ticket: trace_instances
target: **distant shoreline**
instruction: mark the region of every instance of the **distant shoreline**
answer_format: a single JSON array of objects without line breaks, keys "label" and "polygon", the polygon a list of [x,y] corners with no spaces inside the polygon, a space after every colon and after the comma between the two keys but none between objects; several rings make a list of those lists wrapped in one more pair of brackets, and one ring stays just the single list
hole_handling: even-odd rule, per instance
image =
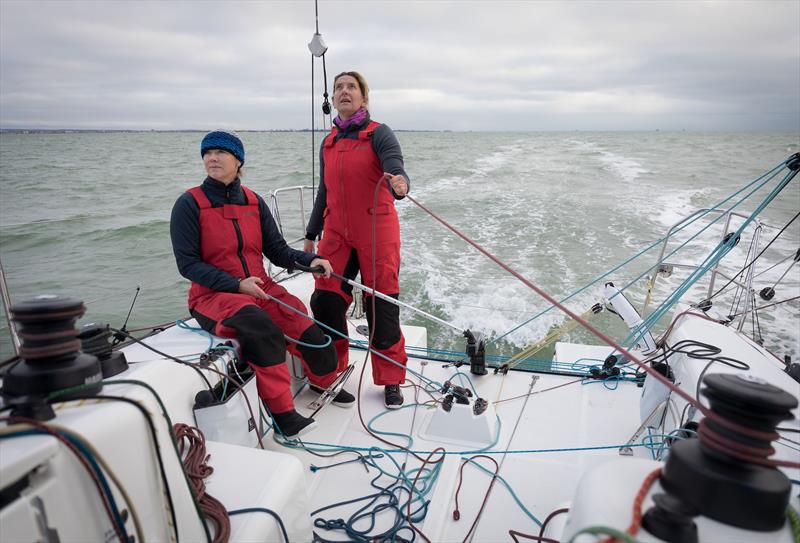
[{"label": "distant shoreline", "polygon": [[[0,133],[24,134],[53,133],[61,134],[72,133],[207,133],[208,129],[52,129],[30,128],[1,128]],[[244,133],[309,133],[313,130],[307,129],[274,129],[252,130],[237,130],[237,132]],[[442,133],[453,132],[453,130],[421,130],[395,129],[394,132],[431,132]],[[326,129],[318,129],[313,132],[326,133],[330,131]]]},{"label": "distant shoreline", "polygon": [[[755,129],[721,130],[712,129],[702,130],[672,129],[613,129],[609,130],[597,129],[530,130],[470,130],[434,129],[393,129],[394,132],[439,133],[516,133],[597,133],[601,132],[614,133],[772,133],[798,134],[800,131],[789,129]],[[158,133],[207,133],[208,129],[80,129],[60,128],[54,129],[32,128],[0,128],[0,134],[39,134],[102,133],[128,133],[135,134]],[[312,133],[311,129],[244,129],[236,131],[242,133]],[[330,130],[324,129],[316,129],[315,133],[327,134]]]}]

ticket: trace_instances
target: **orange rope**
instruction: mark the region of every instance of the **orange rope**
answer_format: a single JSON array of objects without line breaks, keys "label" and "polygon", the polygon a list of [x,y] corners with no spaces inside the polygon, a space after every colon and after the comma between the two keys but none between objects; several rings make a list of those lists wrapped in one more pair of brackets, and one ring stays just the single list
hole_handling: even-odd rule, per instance
[{"label": "orange rope", "polygon": [[[625,532],[631,536],[635,536],[641,526],[642,516],[642,505],[644,500],[653,484],[660,476],[663,469],[659,467],[647,475],[643,482],[633,502],[633,517],[631,523]],[[609,538],[601,541],[601,543],[616,543],[619,541],[615,538]]]}]

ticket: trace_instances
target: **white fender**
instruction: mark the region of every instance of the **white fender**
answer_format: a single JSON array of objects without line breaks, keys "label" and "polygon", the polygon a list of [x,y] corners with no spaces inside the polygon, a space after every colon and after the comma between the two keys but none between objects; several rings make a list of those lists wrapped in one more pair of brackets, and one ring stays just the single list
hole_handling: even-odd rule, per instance
[{"label": "white fender", "polygon": [[[606,282],[604,289],[604,296],[611,305],[613,309],[623,320],[636,337],[642,333],[641,329],[643,322],[642,318],[630,302],[618,288],[611,282]],[[643,355],[647,356],[656,351],[656,343],[652,335],[649,331],[645,331],[638,340],[637,346],[641,351]]]}]

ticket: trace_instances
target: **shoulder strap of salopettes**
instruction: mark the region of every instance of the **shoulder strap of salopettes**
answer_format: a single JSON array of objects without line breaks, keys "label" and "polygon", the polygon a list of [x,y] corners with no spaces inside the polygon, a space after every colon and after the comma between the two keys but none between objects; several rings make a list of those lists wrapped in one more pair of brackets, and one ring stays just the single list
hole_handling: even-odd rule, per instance
[{"label": "shoulder strap of salopettes", "polygon": [[324,141],[324,147],[328,148],[333,146],[335,142],[336,136],[338,132],[338,128],[334,125],[331,126],[331,131]]},{"label": "shoulder strap of salopettes", "polygon": [[365,129],[359,132],[359,139],[364,140],[371,139],[375,130],[381,124],[374,121],[370,121],[370,122]]},{"label": "shoulder strap of salopettes", "polygon": [[200,209],[207,209],[212,207],[210,202],[200,186],[196,186],[187,190],[194,198],[198,205]]},{"label": "shoulder strap of salopettes", "polygon": [[258,205],[258,199],[256,195],[252,190],[245,186],[241,184],[241,188],[244,193],[246,201],[246,205]]}]

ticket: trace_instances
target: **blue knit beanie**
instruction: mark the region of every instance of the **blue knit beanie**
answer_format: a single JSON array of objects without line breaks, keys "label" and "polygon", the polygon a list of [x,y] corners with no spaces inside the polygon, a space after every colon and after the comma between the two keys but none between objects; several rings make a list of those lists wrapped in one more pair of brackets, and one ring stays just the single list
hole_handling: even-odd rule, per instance
[{"label": "blue knit beanie", "polygon": [[242,141],[238,135],[234,131],[216,130],[207,134],[203,139],[201,143],[201,158],[208,151],[212,149],[221,149],[229,152],[237,158],[243,165],[245,161],[245,153]]}]

